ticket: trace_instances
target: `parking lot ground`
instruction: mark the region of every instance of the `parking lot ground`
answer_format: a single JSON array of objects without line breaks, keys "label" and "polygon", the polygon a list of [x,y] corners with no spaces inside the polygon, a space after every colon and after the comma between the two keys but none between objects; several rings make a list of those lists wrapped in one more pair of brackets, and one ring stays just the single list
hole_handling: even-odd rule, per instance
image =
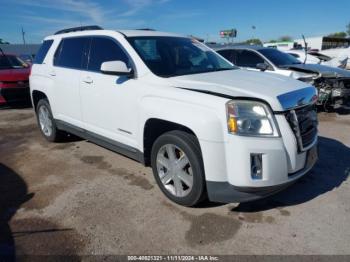
[{"label": "parking lot ground", "polygon": [[198,208],[185,208],[172,203],[165,198],[156,185],[151,170],[134,161],[83,140],[72,139],[64,143],[49,143],[40,135],[32,109],[0,109],[0,250],[20,254],[68,254],[72,255],[95,254],[257,254],[350,254],[350,186],[348,177],[350,172],[350,115],[320,114],[319,162],[313,171],[287,190],[267,199],[251,203],[222,205],[206,203]]}]

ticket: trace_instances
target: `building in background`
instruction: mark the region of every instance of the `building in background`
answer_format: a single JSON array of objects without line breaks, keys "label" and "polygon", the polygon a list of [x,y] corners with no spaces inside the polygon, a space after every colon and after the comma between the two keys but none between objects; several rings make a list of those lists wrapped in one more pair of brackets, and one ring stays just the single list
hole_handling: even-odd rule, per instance
[{"label": "building in background", "polygon": [[[343,38],[323,36],[320,36],[316,37],[310,37],[305,39],[308,45],[308,49],[319,50],[319,51],[324,50],[339,48],[348,48],[350,45],[350,38]],[[285,51],[292,49],[303,49],[305,45],[304,40],[302,39],[295,39],[294,41],[286,42],[276,42],[264,43],[264,47],[269,47],[276,48],[280,50]]]},{"label": "building in background", "polygon": [[[306,42],[308,43],[308,47],[311,49],[324,50],[338,48],[346,48],[350,46],[350,39],[348,38],[329,37],[325,36],[321,36],[319,37],[314,37],[306,38]],[[304,46],[304,40],[302,39],[297,39],[294,41],[303,46]]]}]

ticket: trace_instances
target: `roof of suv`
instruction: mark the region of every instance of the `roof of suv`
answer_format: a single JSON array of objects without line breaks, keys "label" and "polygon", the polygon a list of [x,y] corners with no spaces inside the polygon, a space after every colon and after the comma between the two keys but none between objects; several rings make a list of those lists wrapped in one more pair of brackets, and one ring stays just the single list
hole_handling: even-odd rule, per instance
[{"label": "roof of suv", "polygon": [[152,30],[117,30],[117,32],[119,32],[123,34],[127,37],[147,36],[168,36],[181,37],[185,37],[182,35],[176,34],[174,33],[164,32]]},{"label": "roof of suv", "polygon": [[185,36],[173,33],[163,32],[151,30],[144,29],[140,30],[106,30],[102,29],[104,30],[91,30],[77,31],[64,33],[56,34],[46,37],[49,38],[60,38],[66,36],[79,36],[84,35],[84,36],[97,33],[97,34],[102,35],[100,34],[105,32],[107,34],[113,32],[117,32],[122,34],[127,37],[136,37],[141,36],[139,37],[146,36],[166,36],[181,37],[185,37]]}]

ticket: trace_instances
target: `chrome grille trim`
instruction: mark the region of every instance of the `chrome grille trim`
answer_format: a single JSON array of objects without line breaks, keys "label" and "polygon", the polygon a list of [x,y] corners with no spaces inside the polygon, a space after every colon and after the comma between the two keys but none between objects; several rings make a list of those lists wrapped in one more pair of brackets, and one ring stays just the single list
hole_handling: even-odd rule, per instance
[{"label": "chrome grille trim", "polygon": [[[296,138],[299,152],[304,152],[310,149],[316,144],[317,140],[317,124],[318,126],[317,115],[315,105],[311,104],[303,107],[304,108],[293,109],[287,112],[285,116]],[[310,128],[303,133],[301,129],[300,115],[298,118],[298,114],[301,110],[305,117],[302,121],[304,122],[307,121],[312,123],[307,127]],[[313,135],[311,142],[310,139],[306,140],[310,135]],[[312,114],[316,114],[314,118]],[[302,139],[306,136],[306,139]]]}]

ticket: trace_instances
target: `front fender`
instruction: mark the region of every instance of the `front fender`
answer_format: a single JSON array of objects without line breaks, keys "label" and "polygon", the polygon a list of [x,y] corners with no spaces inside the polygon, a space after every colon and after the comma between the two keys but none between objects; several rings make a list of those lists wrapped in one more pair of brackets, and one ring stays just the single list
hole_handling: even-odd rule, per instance
[{"label": "front fender", "polygon": [[[205,106],[172,99],[153,97],[143,98],[140,104],[141,108],[140,109],[141,114],[140,118],[141,126],[139,132],[143,134],[146,121],[155,118],[175,123],[189,128],[197,137],[201,148],[206,180],[213,181],[227,181],[226,172],[225,139],[225,135],[227,131],[225,106],[221,106],[216,109],[210,106]],[[143,136],[139,136],[142,140],[139,142],[143,149]]]},{"label": "front fender", "polygon": [[140,134],[142,134],[147,120],[152,119],[158,119],[167,121],[182,125],[192,130],[199,140],[204,140],[212,142],[224,142],[224,127],[223,123],[226,123],[225,116],[225,110],[224,106],[221,114],[223,117],[219,117],[219,112],[216,112],[215,109],[208,106],[204,106],[196,104],[192,104],[182,101],[172,99],[156,97],[146,97],[141,100],[140,107]]}]

